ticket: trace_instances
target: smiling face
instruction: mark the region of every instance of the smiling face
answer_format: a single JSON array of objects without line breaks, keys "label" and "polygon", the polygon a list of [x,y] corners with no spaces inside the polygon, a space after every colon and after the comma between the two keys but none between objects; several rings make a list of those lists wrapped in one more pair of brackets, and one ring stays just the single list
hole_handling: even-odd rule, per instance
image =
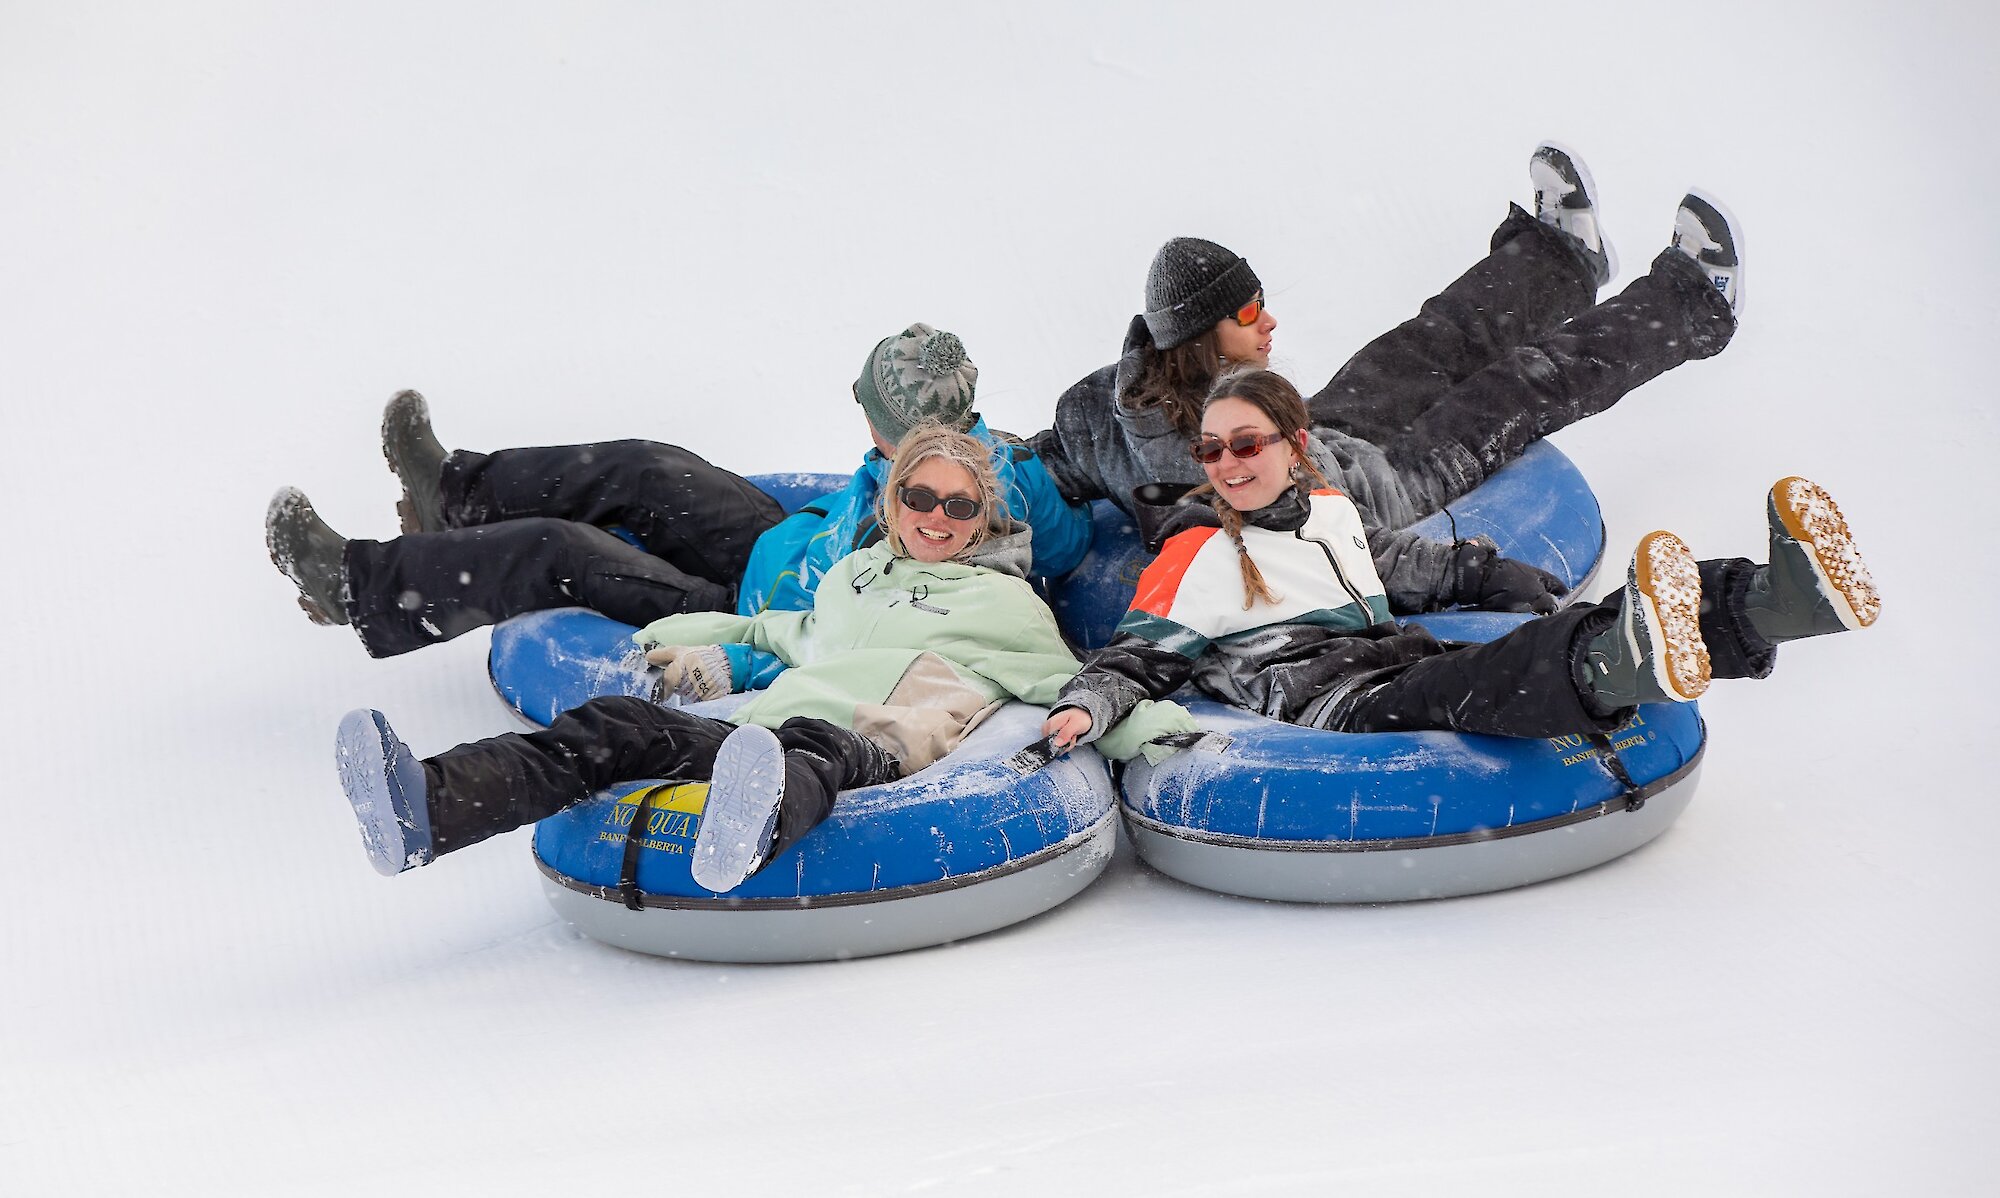
[{"label": "smiling face", "polygon": [[[1293,486],[1292,467],[1300,461],[1299,447],[1288,441],[1266,445],[1250,457],[1240,458],[1225,448],[1218,461],[1203,464],[1205,475],[1223,500],[1239,512],[1250,512],[1268,506]],[[1276,424],[1258,406],[1232,395],[1209,403],[1202,418],[1202,436],[1227,442],[1232,438],[1247,435],[1266,438],[1279,432]]]},{"label": "smiling face", "polygon": [[[1273,343],[1273,334],[1278,322],[1267,307],[1261,307],[1257,317],[1248,326],[1239,324],[1234,314],[1225,317],[1214,327],[1220,354],[1230,364],[1267,368]],[[1257,296],[1261,304],[1262,291]]]},{"label": "smiling face", "polygon": [[[898,495],[891,498],[891,506],[896,530],[907,556],[920,562],[937,563],[950,559],[970,545],[985,519],[984,512],[964,522],[950,518],[941,504],[928,512],[917,512],[905,506]],[[981,499],[974,475],[961,465],[940,457],[932,457],[923,461],[902,480],[901,487],[929,492],[940,500],[962,497],[977,502]]]}]

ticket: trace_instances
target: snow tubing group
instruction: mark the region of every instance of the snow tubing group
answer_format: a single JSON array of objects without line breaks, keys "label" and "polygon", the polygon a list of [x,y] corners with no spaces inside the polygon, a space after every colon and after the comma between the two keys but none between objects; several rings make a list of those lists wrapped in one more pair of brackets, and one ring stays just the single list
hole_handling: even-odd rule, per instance
[{"label": "snow tubing group", "polygon": [[[1098,875],[1111,853],[1116,799],[1141,857],[1166,874],[1220,892],[1291,901],[1370,902],[1468,895],[1554,878],[1610,860],[1657,837],[1684,808],[1693,791],[1705,734],[1695,705],[1649,704],[1612,737],[1535,740],[1444,733],[1348,734],[1297,728],[1198,699],[1187,704],[1202,724],[1231,738],[1225,752],[1179,752],[1157,767],[1131,762],[1116,789],[1105,761],[1083,749],[1024,779],[1004,759],[1039,736],[1041,709],[1010,704],[942,762],[898,783],[844,794],[831,817],[787,857],[725,897],[695,886],[685,864],[707,784],[645,783],[616,789],[537,825],[535,852],[552,904],[590,936],[644,952],[708,960],[809,960],[858,956],[952,941],[1019,921],[1066,900]],[[1506,553],[1584,587],[1604,554],[1602,518],[1589,486],[1560,452],[1544,442],[1417,530],[1438,540],[1486,535]],[[630,638],[634,628],[578,608],[521,616],[494,628],[488,670],[503,700],[536,725],[602,694],[650,695],[652,676]],[[1110,503],[1097,503],[1092,553],[1049,593],[1063,630],[1084,648],[1108,641],[1148,558],[1129,520]],[[1444,640],[1488,641],[1527,616],[1450,611],[1416,618]],[[786,474],[752,478],[790,511],[845,483],[841,475]],[[737,699],[701,707],[724,714]]]}]

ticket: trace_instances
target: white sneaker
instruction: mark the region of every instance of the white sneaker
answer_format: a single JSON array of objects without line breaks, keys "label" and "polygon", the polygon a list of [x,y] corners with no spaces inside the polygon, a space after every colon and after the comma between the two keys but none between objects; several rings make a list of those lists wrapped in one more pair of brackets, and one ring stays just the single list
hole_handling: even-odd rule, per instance
[{"label": "white sneaker", "polygon": [[1615,250],[1602,233],[1596,210],[1594,181],[1582,159],[1560,144],[1549,140],[1538,145],[1531,157],[1529,172],[1534,191],[1535,218],[1575,237],[1584,247],[1597,287],[1602,288],[1617,274],[1618,263]]},{"label": "white sneaker", "polygon": [[1695,189],[1688,192],[1677,211],[1671,246],[1694,259],[1728,303],[1733,313],[1740,315],[1742,308],[1742,272],[1743,238],[1740,224],[1719,201],[1707,193]]}]

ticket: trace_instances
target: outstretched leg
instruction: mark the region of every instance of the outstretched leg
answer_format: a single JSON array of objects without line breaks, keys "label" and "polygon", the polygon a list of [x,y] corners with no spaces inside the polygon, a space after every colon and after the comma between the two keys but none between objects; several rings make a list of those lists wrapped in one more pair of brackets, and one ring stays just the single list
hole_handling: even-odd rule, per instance
[{"label": "outstretched leg", "polygon": [[1692,257],[1671,247],[1656,257],[1650,270],[1624,290],[1533,343],[1519,345],[1447,391],[1412,421],[1406,433],[1381,445],[1422,510],[1435,510],[1475,487],[1538,440],[1581,419],[1607,410],[1627,393],[1677,365],[1719,354],[1736,331],[1735,315]]},{"label": "outstretched leg", "polygon": [[402,391],[384,407],[381,451],[405,492],[398,506],[404,533],[432,532],[540,517],[629,530],[649,552],[691,575],[730,586],[741,577],[755,539],[785,516],[779,504],[748,481],[679,446],[639,440],[501,450],[488,454],[462,450],[448,453],[432,429],[427,402],[416,391]]},{"label": "outstretched leg", "polygon": [[1766,497],[1770,560],[1764,565],[1740,558],[1702,561],[1702,636],[1710,647],[1716,677],[1764,678],[1772,672],[1779,643],[1868,627],[1880,617],[1881,597],[1841,510],[1824,487],[1796,475],[1776,482]]},{"label": "outstretched leg", "polygon": [[734,587],[688,574],[601,529],[586,524],[550,519],[526,519],[436,533],[415,534],[384,542],[346,540],[341,559],[346,614],[372,657],[392,656],[447,640],[522,613],[581,605],[635,626],[680,612],[728,610],[734,603]]},{"label": "outstretched leg", "polygon": [[546,730],[523,734],[508,734],[459,746],[422,762],[435,853],[442,854],[551,816],[616,783],[652,779],[700,780],[709,777],[718,749],[735,726],[674,708],[663,708],[629,696],[597,698],[559,716]]},{"label": "outstretched leg", "polygon": [[686,574],[730,587],[740,580],[757,537],[785,518],[781,505],[747,481],[678,446],[629,439],[595,444],[507,449],[488,454],[459,450],[444,458],[439,485],[443,516],[450,527],[461,528],[541,516],[601,527],[617,525],[631,532],[648,552]]},{"label": "outstretched leg", "polygon": [[1624,721],[1638,702],[1693,700],[1708,686],[1709,666],[1698,628],[1700,593],[1696,562],[1672,533],[1656,532],[1643,538],[1633,557],[1621,604],[1581,605],[1531,621],[1487,644],[1457,647],[1356,687],[1321,711],[1317,724],[1345,732],[1378,732],[1429,729],[1522,737],[1608,732]]},{"label": "outstretched leg", "polygon": [[1422,305],[1416,316],[1373,340],[1354,355],[1308,403],[1314,427],[1384,446],[1403,438],[1441,396],[1518,347],[1545,337],[1594,302],[1597,286],[1590,261],[1577,239],[1511,205],[1509,214],[1493,235],[1489,255]]}]

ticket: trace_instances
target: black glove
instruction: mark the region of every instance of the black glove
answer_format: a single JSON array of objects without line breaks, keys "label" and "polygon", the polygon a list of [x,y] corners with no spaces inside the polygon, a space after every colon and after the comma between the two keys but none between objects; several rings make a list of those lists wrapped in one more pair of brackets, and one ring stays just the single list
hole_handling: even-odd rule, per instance
[{"label": "black glove", "polygon": [[1488,610],[1550,614],[1557,610],[1559,597],[1568,593],[1568,586],[1554,575],[1526,563],[1501,556],[1495,547],[1479,539],[1461,544],[1455,556],[1451,601],[1462,606]]}]

